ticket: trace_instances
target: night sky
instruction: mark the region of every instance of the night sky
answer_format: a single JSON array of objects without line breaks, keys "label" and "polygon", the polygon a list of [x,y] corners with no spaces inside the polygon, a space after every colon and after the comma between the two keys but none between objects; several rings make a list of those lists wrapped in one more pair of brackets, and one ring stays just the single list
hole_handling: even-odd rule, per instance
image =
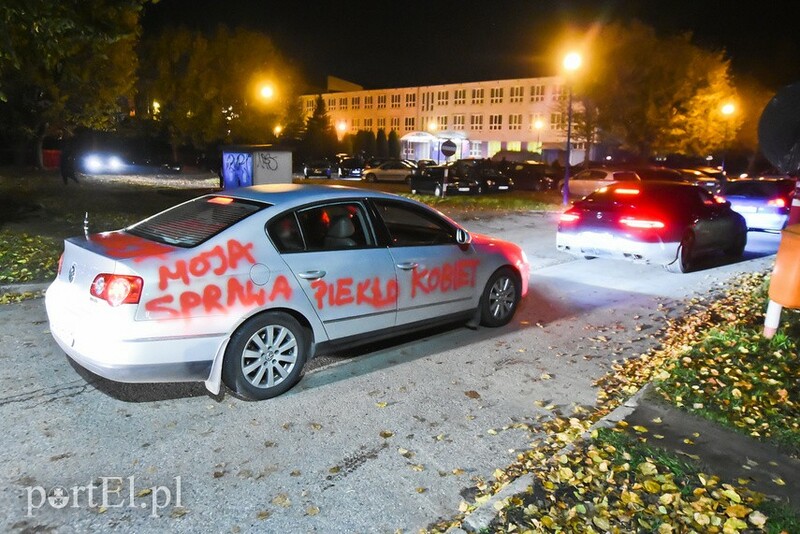
[{"label": "night sky", "polygon": [[692,31],[696,43],[708,48],[725,49],[732,61],[735,74],[756,77],[772,90],[800,80],[800,41],[796,18],[788,7],[792,2],[767,0],[749,3],[749,9],[736,8],[742,3],[699,0],[638,1],[634,0],[557,1],[553,0],[466,0],[388,1],[384,0],[320,2],[253,0],[164,0],[146,7],[143,22],[145,34],[183,25],[191,29],[210,30],[220,23],[257,30],[267,34],[288,58],[297,62],[309,83],[323,88],[326,75],[335,75],[370,89],[552,75],[557,73],[554,44],[565,28],[584,27],[594,22],[639,20],[665,33]]}]

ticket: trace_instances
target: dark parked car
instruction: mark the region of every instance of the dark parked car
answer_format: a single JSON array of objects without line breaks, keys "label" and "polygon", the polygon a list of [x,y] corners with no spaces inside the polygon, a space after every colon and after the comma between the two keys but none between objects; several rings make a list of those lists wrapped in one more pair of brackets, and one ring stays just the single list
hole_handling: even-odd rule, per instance
[{"label": "dark parked car", "polygon": [[730,203],[715,197],[700,187],[680,182],[643,181],[613,183],[594,192],[577,202],[561,216],[557,233],[557,248],[579,257],[604,257],[664,265],[671,272],[690,272],[696,258],[703,254],[721,252],[734,257],[742,256],[747,240],[747,227],[743,217],[731,209]]},{"label": "dark parked car", "polygon": [[303,172],[305,179],[309,178],[313,176],[323,176],[327,178],[331,178],[332,166],[330,162],[326,160],[315,160],[304,165]]},{"label": "dark parked car", "polygon": [[461,159],[446,165],[451,169],[451,175],[461,178],[466,178],[477,181],[480,188],[479,192],[483,193],[504,192],[513,190],[514,184],[513,179],[499,171],[494,163],[487,160],[467,159]]},{"label": "dark parked car", "polygon": [[786,226],[795,192],[796,182],[792,179],[768,178],[757,178],[753,179],[743,179],[728,181],[721,192],[723,198],[730,202],[733,210],[741,214],[745,219],[749,230],[771,231],[776,232],[781,230]]},{"label": "dark parked car", "polygon": [[364,169],[364,165],[361,159],[353,157],[343,157],[338,164],[338,174],[339,178],[354,177],[361,178]]},{"label": "dark parked car", "polygon": [[445,181],[445,171],[450,169],[444,166],[431,166],[423,169],[411,176],[409,184],[411,193],[416,194],[419,192],[424,192],[431,193],[438,197],[445,195],[462,194],[478,194],[480,187],[478,182],[471,179],[454,176],[448,176]]},{"label": "dark parked car", "polygon": [[503,171],[505,175],[509,176],[513,179],[515,188],[521,190],[544,191],[554,189],[558,180],[562,173],[556,173],[546,165],[541,163],[529,163],[513,163],[507,164],[507,170]]}]

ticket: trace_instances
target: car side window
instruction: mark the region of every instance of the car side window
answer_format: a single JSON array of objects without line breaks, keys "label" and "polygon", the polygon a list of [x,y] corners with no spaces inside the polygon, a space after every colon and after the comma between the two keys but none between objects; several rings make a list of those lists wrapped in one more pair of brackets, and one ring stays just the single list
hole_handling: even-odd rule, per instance
[{"label": "car side window", "polygon": [[279,252],[286,253],[303,251],[305,247],[298,221],[294,212],[290,212],[275,219],[269,222],[267,230],[270,238]]},{"label": "car side window", "polygon": [[364,207],[360,203],[350,202],[343,202],[311,207],[297,211],[296,215],[305,245],[305,251],[316,251],[339,250],[370,247],[376,244],[371,232]]},{"label": "car side window", "polygon": [[455,243],[455,229],[445,221],[433,214],[426,213],[420,209],[416,209],[412,206],[404,206],[397,203],[381,201],[375,201],[378,212],[388,231],[390,239],[390,246],[422,246]]},{"label": "car side window", "polygon": [[585,180],[592,179],[592,171],[582,171],[578,173],[573,177],[573,180]]}]

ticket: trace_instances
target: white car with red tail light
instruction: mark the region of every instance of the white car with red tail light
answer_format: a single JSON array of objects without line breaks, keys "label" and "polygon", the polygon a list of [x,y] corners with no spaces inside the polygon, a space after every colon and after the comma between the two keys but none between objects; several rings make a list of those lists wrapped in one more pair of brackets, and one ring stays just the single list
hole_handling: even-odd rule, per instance
[{"label": "white car with red tail light", "polygon": [[718,252],[737,257],[742,256],[747,240],[747,229],[744,219],[737,213],[731,210],[730,203],[712,195],[698,186],[676,182],[651,182],[617,183],[600,189],[578,201],[561,216],[557,234],[557,248],[579,257],[604,257],[659,264],[674,272],[687,272],[691,269],[695,259],[701,255]]},{"label": "white car with red tail light", "polygon": [[218,394],[222,381],[243,398],[264,399],[286,392],[300,379],[305,361],[317,354],[438,324],[460,321],[497,327],[509,323],[528,288],[529,265],[523,251],[515,244],[467,232],[456,223],[423,204],[390,194],[340,187],[283,184],[258,186],[203,196],[172,208],[122,230],[67,239],[56,279],[46,291],[46,306],[53,337],[70,357],[91,372],[119,382],[204,381],[209,390]]}]

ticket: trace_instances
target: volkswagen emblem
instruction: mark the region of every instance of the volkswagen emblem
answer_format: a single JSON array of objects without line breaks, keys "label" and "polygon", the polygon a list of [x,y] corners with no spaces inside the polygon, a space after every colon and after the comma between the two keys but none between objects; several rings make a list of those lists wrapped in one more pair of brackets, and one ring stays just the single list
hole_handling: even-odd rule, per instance
[{"label": "volkswagen emblem", "polygon": [[598,212],[596,215],[596,217],[599,221],[600,218],[601,220],[603,216],[601,212]]},{"label": "volkswagen emblem", "polygon": [[74,281],[75,276],[76,272],[76,265],[74,264],[73,263],[69,270],[68,275],[68,279],[70,283]]}]

